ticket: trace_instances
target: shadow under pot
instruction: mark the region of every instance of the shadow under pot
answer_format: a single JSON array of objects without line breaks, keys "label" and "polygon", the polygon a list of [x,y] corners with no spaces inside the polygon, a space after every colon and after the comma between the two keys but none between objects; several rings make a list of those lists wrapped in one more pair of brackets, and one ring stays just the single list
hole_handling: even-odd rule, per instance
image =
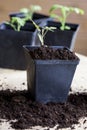
[{"label": "shadow under pot", "polygon": [[[63,30],[65,31],[60,30],[60,28],[61,24],[59,22],[51,21],[47,21],[46,25],[45,23],[44,23],[44,27],[45,25],[49,27],[52,26],[57,28],[52,32],[53,31],[48,31],[44,39],[44,43],[48,43],[45,45],[52,46],[64,46],[68,47],[71,51],[73,51],[75,44],[77,34],[79,29],[79,25],[77,24],[71,24],[67,23],[66,25],[67,25],[72,29],[68,30]],[[43,26],[43,25],[41,25],[39,26]]]},{"label": "shadow under pot", "polygon": [[25,54],[27,61],[27,81],[28,89],[29,93],[34,100],[42,103],[55,102],[59,103],[63,103],[67,101],[67,99],[70,88],[73,78],[76,68],[79,62],[79,58],[68,49],[63,47],[55,47],[51,46],[51,48],[53,48],[55,50],[59,49],[61,51],[67,52],[67,55],[71,55],[74,56],[75,59],[68,60],[62,59],[36,59],[32,57],[31,52],[33,52],[39,47],[33,47],[25,45],[24,48]]},{"label": "shadow under pot", "polygon": [[0,26],[0,67],[5,68],[15,69],[24,70],[26,69],[26,63],[23,47],[23,45],[32,45],[35,40],[36,34],[34,25],[32,29],[29,25],[28,30],[24,29],[20,29],[22,30],[20,32],[16,31],[15,32],[11,26],[4,23],[3,22]]}]

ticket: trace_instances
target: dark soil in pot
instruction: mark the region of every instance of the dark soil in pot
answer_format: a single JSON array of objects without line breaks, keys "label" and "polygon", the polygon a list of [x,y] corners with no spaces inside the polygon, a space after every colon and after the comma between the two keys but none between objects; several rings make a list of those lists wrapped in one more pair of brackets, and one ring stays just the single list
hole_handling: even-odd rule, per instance
[{"label": "dark soil in pot", "polygon": [[53,127],[57,124],[59,124],[58,129],[60,128],[64,128],[71,127],[71,129],[73,124],[78,124],[78,120],[82,117],[87,117],[87,95],[86,93],[82,93],[70,94],[66,103],[51,103],[51,102],[47,104],[43,104],[36,102],[32,100],[31,99],[28,92],[24,90],[25,91],[16,91],[10,92],[10,90],[8,90],[2,91],[4,90],[0,91],[0,118],[3,119],[12,120],[16,119],[18,121],[14,122],[11,122],[12,127],[16,129],[25,129],[30,128],[30,127],[39,125],[42,126]]},{"label": "dark soil in pot", "polygon": [[53,48],[46,46],[42,46],[40,47],[39,47],[36,49],[29,51],[30,54],[33,59],[43,59],[41,60],[49,59],[53,59],[68,60],[73,60],[78,59],[74,53],[70,51],[66,48],[62,48],[60,47],[59,49],[55,49],[55,47]]}]

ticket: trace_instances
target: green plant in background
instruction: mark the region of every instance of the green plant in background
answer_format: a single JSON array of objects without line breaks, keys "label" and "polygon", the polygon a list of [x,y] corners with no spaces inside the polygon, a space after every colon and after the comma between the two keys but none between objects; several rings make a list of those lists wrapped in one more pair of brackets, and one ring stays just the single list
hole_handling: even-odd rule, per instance
[{"label": "green plant in background", "polygon": [[25,8],[23,8],[19,11],[25,14],[25,17],[24,18],[16,17],[12,17],[10,21],[8,22],[4,22],[9,25],[16,31],[20,31],[21,27],[24,26],[27,20],[32,20],[33,16],[33,13],[37,11],[40,11],[41,9],[42,8],[38,5],[31,5],[29,9]]},{"label": "green plant in background", "polygon": [[20,9],[20,13],[21,12],[25,14],[26,21],[32,19],[33,17],[34,12],[39,11],[41,11],[42,7],[41,9],[41,6],[37,5],[31,5],[30,8],[24,8]]},{"label": "green plant in background", "polygon": [[55,28],[56,30],[56,27],[51,27],[45,26],[41,27],[38,25],[32,20],[31,20],[38,32],[38,36],[42,46],[44,46],[44,38],[48,31],[52,31],[53,32]]},{"label": "green plant in background", "polygon": [[[79,14],[83,15],[84,13],[84,11],[82,9],[78,8],[65,6],[56,4],[55,4],[50,8],[49,13],[51,17],[56,19],[60,21],[61,25],[60,29],[62,30],[66,30],[64,29],[68,30],[71,28],[68,26],[66,26],[66,20],[69,15],[74,12],[77,14]],[[60,9],[61,13],[61,15],[59,15],[55,13],[52,12],[58,9]]]},{"label": "green plant in background", "polygon": [[21,27],[24,26],[26,21],[25,18],[13,17],[12,17],[10,21],[11,22],[4,22],[9,25],[16,31],[20,31]]}]

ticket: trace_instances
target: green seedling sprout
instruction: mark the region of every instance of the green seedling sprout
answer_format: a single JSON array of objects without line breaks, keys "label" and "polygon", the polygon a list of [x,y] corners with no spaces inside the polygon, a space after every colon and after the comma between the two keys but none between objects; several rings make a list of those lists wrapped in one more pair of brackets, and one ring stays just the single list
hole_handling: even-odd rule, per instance
[{"label": "green seedling sprout", "polygon": [[45,26],[41,27],[38,25],[32,20],[31,20],[38,32],[38,36],[42,46],[44,46],[44,38],[48,31],[52,31],[53,32],[55,28],[56,30],[56,27],[51,27]]},{"label": "green seedling sprout", "polygon": [[30,8],[24,8],[20,9],[20,12],[24,13],[26,18],[26,21],[32,19],[33,17],[34,12],[41,11],[42,7],[41,9],[41,6],[37,5],[31,5]]},{"label": "green seedling sprout", "polygon": [[15,17],[11,17],[13,18],[9,21],[11,22],[7,22],[5,23],[9,25],[16,31],[20,31],[21,27],[25,25],[26,20],[23,18]]},{"label": "green seedling sprout", "polygon": [[[76,14],[80,14],[83,15],[84,13],[84,11],[82,9],[73,7],[69,7],[61,5],[55,4],[50,8],[49,12],[51,17],[56,19],[60,21],[61,25],[60,29],[62,30],[66,30],[64,29],[69,30],[70,28],[70,27],[65,25],[67,17],[72,13],[75,12]],[[61,13],[61,16],[54,13],[52,12],[58,9],[60,9]]]}]

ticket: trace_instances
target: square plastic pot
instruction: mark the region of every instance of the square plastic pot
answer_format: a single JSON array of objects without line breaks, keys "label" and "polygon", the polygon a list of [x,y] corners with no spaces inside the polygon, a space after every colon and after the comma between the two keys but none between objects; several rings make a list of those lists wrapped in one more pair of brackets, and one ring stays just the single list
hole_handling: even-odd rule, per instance
[{"label": "square plastic pot", "polygon": [[34,43],[36,35],[35,29],[34,27],[29,29],[29,26],[27,31],[26,29],[20,31],[20,32],[15,31],[8,25],[4,23],[3,22],[0,26],[0,67],[5,68],[16,69],[23,70],[21,69],[25,70],[26,68],[26,63],[23,47],[23,45],[32,45]]},{"label": "square plastic pot", "polygon": [[48,31],[44,39],[44,43],[47,45],[52,46],[64,46],[68,47],[71,51],[73,51],[75,44],[77,34],[79,29],[79,25],[77,24],[73,24],[67,23],[66,25],[70,26],[71,29],[69,30],[65,30],[63,31],[59,29],[61,25],[59,22],[51,21],[47,21],[46,25],[44,22],[44,25],[39,25],[42,26],[48,26],[48,27],[52,26],[58,28],[56,29],[52,32],[53,31]]},{"label": "square plastic pot", "polygon": [[[29,92],[34,100],[35,100],[42,103],[54,102],[63,103],[67,101],[67,99],[70,88],[73,78],[77,65],[79,62],[79,58],[76,60],[36,60],[32,59],[31,55],[29,54],[29,50],[31,50],[35,48],[36,47],[24,46],[25,53],[28,65],[27,66],[27,83]],[[55,48],[55,49],[59,48],[58,46],[53,48]]]}]

